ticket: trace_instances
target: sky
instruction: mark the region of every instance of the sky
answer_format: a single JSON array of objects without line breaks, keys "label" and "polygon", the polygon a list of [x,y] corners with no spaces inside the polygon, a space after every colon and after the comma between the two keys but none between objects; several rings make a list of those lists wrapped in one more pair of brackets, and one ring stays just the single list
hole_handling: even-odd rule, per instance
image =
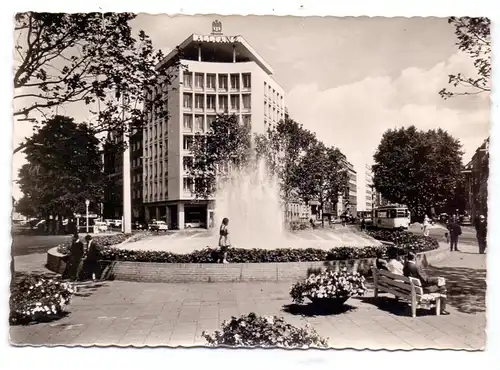
[{"label": "sky", "polygon": [[[325,144],[339,147],[353,164],[358,173],[358,194],[364,194],[365,165],[371,165],[373,155],[384,131],[397,127],[414,125],[423,130],[441,127],[463,142],[464,162],[468,161],[476,149],[489,134],[490,97],[486,94],[469,97],[457,97],[444,101],[437,93],[447,85],[449,74],[460,72],[467,75],[475,75],[470,57],[458,51],[453,26],[449,25],[446,18],[293,17],[253,16],[177,16],[140,14],[132,23],[134,31],[144,30],[152,38],[154,46],[167,52],[179,44],[192,33],[210,34],[213,19],[221,20],[224,35],[242,35],[273,68],[275,78],[286,91],[285,102],[291,117],[316,134]],[[88,107],[73,104],[59,108],[59,113],[71,115],[78,120],[89,119]],[[14,146],[32,133],[29,124],[17,122],[14,127]],[[12,177],[16,180],[18,168],[25,162],[22,154],[15,154]],[[14,184],[14,198],[21,197],[18,187]]]}]

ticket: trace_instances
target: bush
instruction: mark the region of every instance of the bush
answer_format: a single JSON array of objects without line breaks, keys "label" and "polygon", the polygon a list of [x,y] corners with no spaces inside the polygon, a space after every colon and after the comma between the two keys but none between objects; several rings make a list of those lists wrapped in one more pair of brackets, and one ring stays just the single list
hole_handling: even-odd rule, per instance
[{"label": "bush", "polygon": [[291,221],[289,224],[289,228],[291,231],[304,230],[311,228],[309,222],[301,221]]},{"label": "bush", "polygon": [[305,298],[348,298],[357,295],[364,295],[366,291],[365,282],[365,278],[357,272],[348,273],[346,268],[338,272],[328,269],[315,274],[311,274],[304,280],[298,282],[292,286],[290,294],[294,302],[299,304],[303,302]]},{"label": "bush", "polygon": [[373,238],[379,240],[393,243],[400,248],[409,251],[423,252],[436,249],[439,247],[438,241],[432,237],[414,234],[406,231],[375,229],[371,229],[366,231],[367,234]]},{"label": "bush", "polygon": [[[345,246],[326,250],[309,248],[303,249],[282,248],[278,249],[257,249],[229,248],[227,256],[228,260],[232,263],[262,263],[285,262],[303,262],[349,260],[375,258],[379,255],[385,255],[390,246],[377,246],[355,247]],[[93,239],[97,242],[98,258],[105,261],[155,262],[160,263],[216,263],[220,251],[213,248],[207,248],[186,254],[178,254],[167,251],[152,251],[119,249],[112,246],[120,243],[127,239],[129,235],[120,234],[111,236],[97,236]],[[437,241],[433,238],[417,236],[417,242],[408,242],[414,235],[405,238],[399,237],[404,243],[398,246],[403,254],[410,250],[421,252],[436,249],[438,245]],[[69,245],[58,246],[58,251],[63,254],[69,254]]]},{"label": "bush", "polygon": [[254,312],[248,315],[244,315],[239,318],[232,317],[230,321],[225,321],[222,325],[222,331],[216,331],[211,335],[204,331],[202,335],[210,346],[234,346],[257,347],[306,348],[312,347],[321,348],[327,348],[327,341],[319,336],[315,330],[308,325],[304,328],[297,328],[287,323],[281,318],[276,316],[272,317],[265,317],[257,316]]},{"label": "bush", "polygon": [[61,281],[57,279],[48,279],[33,275],[27,275],[15,281],[11,290],[9,323],[14,324],[27,324],[34,321],[36,322],[59,317],[64,311],[65,306],[70,303],[71,298],[75,291],[72,285]]}]

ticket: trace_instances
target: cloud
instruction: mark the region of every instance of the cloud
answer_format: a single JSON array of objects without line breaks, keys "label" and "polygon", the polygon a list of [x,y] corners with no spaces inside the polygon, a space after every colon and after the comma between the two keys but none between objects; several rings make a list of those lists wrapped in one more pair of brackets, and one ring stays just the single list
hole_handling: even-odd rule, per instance
[{"label": "cloud", "polygon": [[428,69],[408,68],[404,70],[394,79],[386,76],[376,77],[367,77],[360,81],[320,91],[317,84],[298,85],[291,90],[285,99],[292,117],[309,129],[317,133],[318,137],[327,144],[339,147],[353,164],[358,172],[358,183],[364,181],[364,165],[372,163],[372,157],[380,141],[382,135],[387,129],[413,125],[421,129],[426,130],[440,127],[447,131],[462,142],[465,152],[464,161],[468,160],[478,146],[489,134],[489,98],[487,94],[472,98],[459,97],[445,101],[438,96],[439,90],[447,85],[448,74],[457,72],[470,73],[475,72],[467,57],[458,53],[453,55],[445,62],[439,63]]}]

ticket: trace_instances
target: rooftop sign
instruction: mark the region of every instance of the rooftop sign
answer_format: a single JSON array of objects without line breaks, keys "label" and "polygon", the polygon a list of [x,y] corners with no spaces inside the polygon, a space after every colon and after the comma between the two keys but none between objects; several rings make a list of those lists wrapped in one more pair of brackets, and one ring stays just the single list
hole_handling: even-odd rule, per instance
[{"label": "rooftop sign", "polygon": [[215,35],[211,34],[213,35],[194,35],[194,38],[193,38],[195,42],[204,42],[223,43],[233,43],[238,42],[238,37],[236,36],[229,36]]},{"label": "rooftop sign", "polygon": [[222,24],[220,21],[216,20],[212,23],[212,35],[222,35]]}]

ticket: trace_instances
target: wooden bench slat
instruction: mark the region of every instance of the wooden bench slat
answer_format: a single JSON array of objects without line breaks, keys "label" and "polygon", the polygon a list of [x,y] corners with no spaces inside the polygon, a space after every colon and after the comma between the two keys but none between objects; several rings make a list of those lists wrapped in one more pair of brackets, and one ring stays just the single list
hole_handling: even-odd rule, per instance
[{"label": "wooden bench slat", "polygon": [[394,280],[400,280],[407,283],[410,283],[410,281],[408,277],[401,275],[395,274],[385,270],[377,270],[379,275],[379,276],[383,276]]},{"label": "wooden bench slat", "polygon": [[[412,288],[411,284],[406,283],[393,280],[389,279],[388,278],[384,276],[380,276],[379,279],[379,283],[383,283],[395,286],[399,288],[408,292],[408,294],[411,294]],[[422,287],[414,286],[415,292],[418,296],[424,294]]]},{"label": "wooden bench slat", "polygon": [[406,300],[408,300],[411,306],[412,316],[415,317],[417,308],[431,308],[435,307],[437,315],[440,315],[441,299],[442,295],[438,293],[432,294],[424,293],[422,285],[419,279],[397,275],[384,270],[379,270],[375,267],[372,267],[375,289],[375,297],[377,297],[379,291],[385,292]]}]

